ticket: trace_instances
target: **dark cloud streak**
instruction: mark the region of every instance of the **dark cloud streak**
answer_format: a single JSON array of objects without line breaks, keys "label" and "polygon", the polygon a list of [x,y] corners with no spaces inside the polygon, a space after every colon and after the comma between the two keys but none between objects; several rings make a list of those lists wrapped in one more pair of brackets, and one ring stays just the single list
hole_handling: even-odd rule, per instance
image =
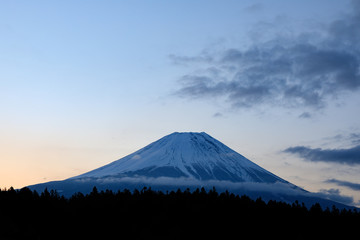
[{"label": "dark cloud streak", "polygon": [[321,162],[336,163],[350,165],[360,165],[360,145],[347,149],[325,149],[317,148],[315,149],[303,146],[290,147],[284,150],[285,153],[295,154],[307,161],[316,162]]},{"label": "dark cloud streak", "polygon": [[312,117],[310,113],[306,112],[302,113],[300,116],[299,114],[299,118],[307,119]]},{"label": "dark cloud streak", "polygon": [[344,181],[336,179],[329,179],[324,182],[329,183],[333,183],[338,185],[339,186],[343,186],[349,188],[353,190],[360,191],[360,185],[359,183],[355,183],[347,181]]}]

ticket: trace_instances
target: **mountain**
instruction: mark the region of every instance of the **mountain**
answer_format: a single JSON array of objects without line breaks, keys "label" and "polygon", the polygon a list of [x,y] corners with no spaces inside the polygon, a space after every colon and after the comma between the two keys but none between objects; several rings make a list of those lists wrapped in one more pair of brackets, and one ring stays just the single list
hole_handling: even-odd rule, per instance
[{"label": "mountain", "polygon": [[240,195],[245,194],[254,198],[261,197],[265,200],[277,200],[291,203],[296,200],[303,202],[309,206],[317,202],[321,203],[323,207],[330,207],[334,204],[341,209],[349,207],[326,199],[320,198],[316,195],[294,185],[262,168],[207,134],[203,132],[199,133],[190,132],[184,133],[175,132],[160,139],[135,152],[116,161],[91,171],[62,181],[55,181],[29,186],[33,190],[42,191],[46,188],[53,189],[66,196],[70,196],[76,192],[89,193],[95,185],[100,190],[141,189],[146,186],[156,190],[168,191],[188,188],[193,190],[200,187],[210,188],[215,187],[219,191],[229,191]]},{"label": "mountain", "polygon": [[71,179],[76,179],[88,177],[100,178],[109,176],[124,177],[142,176],[147,177],[168,177],[177,178],[182,177],[191,178],[199,180],[222,180],[234,182],[260,182],[273,183],[278,181],[286,183],[286,181],[262,168],[207,134],[203,132],[201,133],[181,133],[175,132],[158,140],[143,148],[121,159],[87,173],[77,176]]}]

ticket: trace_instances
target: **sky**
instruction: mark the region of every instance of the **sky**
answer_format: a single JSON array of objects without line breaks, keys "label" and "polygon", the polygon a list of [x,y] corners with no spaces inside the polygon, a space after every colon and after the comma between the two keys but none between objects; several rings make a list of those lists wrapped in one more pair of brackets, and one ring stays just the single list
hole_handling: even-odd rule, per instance
[{"label": "sky", "polygon": [[65,179],[91,170],[123,157],[172,132],[205,132],[264,168],[296,185],[350,205],[360,206],[360,27],[360,1],[316,0],[291,1],[287,0],[253,1],[222,0],[126,1],[76,1],[0,1],[0,188],[21,187],[42,182]]}]

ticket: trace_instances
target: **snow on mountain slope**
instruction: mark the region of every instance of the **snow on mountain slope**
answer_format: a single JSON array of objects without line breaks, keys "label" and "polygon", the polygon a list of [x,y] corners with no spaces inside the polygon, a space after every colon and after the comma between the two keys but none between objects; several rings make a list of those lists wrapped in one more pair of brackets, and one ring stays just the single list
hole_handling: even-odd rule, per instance
[{"label": "snow on mountain slope", "polygon": [[182,177],[193,178],[199,180],[224,180],[234,182],[260,182],[269,183],[280,182],[287,183],[286,181],[260,167],[207,134],[203,132],[199,133],[190,132],[186,133],[181,133],[175,132],[160,139],[137,151],[127,156],[102,167],[78,176],[71,178],[72,179],[85,178],[89,177],[98,178],[113,176],[114,177],[132,177],[136,176],[155,177]]}]

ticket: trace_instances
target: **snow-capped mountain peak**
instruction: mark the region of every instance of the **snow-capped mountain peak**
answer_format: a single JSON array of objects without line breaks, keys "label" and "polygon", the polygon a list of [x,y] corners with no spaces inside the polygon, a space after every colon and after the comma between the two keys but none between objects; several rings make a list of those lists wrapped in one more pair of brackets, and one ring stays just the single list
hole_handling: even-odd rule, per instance
[{"label": "snow-capped mountain peak", "polygon": [[98,178],[112,176],[116,177],[131,176],[160,177],[186,177],[201,180],[225,180],[235,182],[286,182],[286,181],[265,170],[204,132],[199,133],[191,132],[183,132],[185,133],[174,132],[125,157],[99,168],[84,174],[74,177],[75,178],[93,177]]}]

